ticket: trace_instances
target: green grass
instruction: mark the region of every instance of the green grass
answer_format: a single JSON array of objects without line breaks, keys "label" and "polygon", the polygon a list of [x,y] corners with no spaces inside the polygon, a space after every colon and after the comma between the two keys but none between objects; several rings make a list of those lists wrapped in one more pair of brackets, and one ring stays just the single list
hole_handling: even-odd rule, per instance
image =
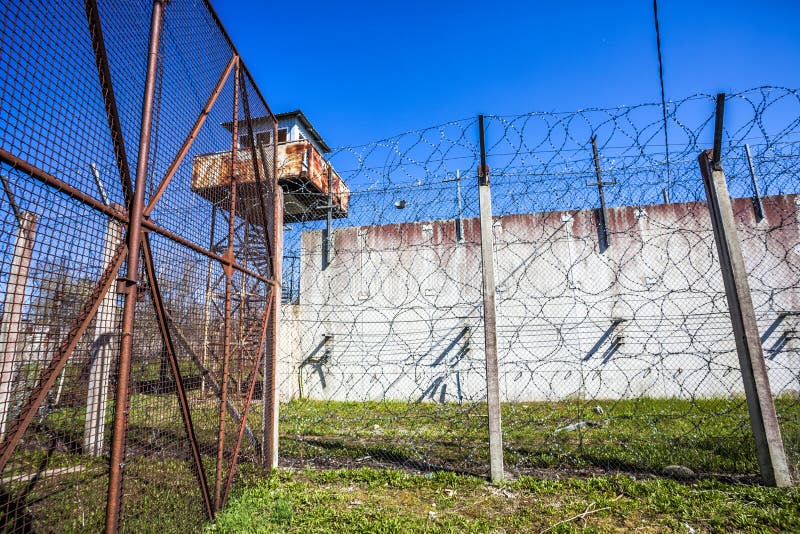
[{"label": "green grass", "polygon": [[[669,464],[681,464],[703,474],[758,475],[758,466],[744,398],[682,400],[641,398],[615,401],[586,401],[575,399],[553,402],[503,404],[502,410],[504,451],[507,467],[520,475],[546,469],[616,470],[635,472],[659,472]],[[452,404],[385,402],[331,402],[305,400],[289,402],[281,408],[281,450],[283,456],[314,465],[323,457],[346,466],[354,460],[367,458],[383,467],[409,466],[421,469],[444,468],[478,474],[486,473],[487,455],[486,407],[481,404],[462,405]],[[799,434],[800,404],[796,398],[777,398],[776,405],[784,420],[782,427],[786,447],[797,469]],[[585,425],[573,430],[563,429],[577,423]]]},{"label": "green grass", "polygon": [[[557,402],[509,403],[502,406],[504,453],[507,467],[517,474],[538,473],[541,469],[608,470],[632,472],[659,472],[668,464],[682,464],[700,473],[751,476],[758,475],[757,459],[744,398],[735,397],[692,400],[644,398],[614,401],[569,399]],[[337,402],[298,400],[283,404],[280,411],[280,454],[292,466],[350,467],[359,464],[377,467],[400,467],[420,470],[443,469],[485,475],[488,461],[488,442],[485,404],[445,404],[391,401]],[[181,454],[183,430],[175,394],[132,396],[129,437],[130,443],[144,449],[175,449],[172,454]],[[794,397],[776,398],[776,406],[781,418],[785,446],[795,472],[800,472],[800,401]],[[214,449],[218,426],[218,400],[191,392],[190,400],[196,433],[203,448]],[[46,429],[74,442],[80,442],[83,431],[84,408],[64,408],[49,415],[45,423]],[[253,404],[247,421],[257,436],[261,433],[260,403]],[[564,429],[577,423],[585,425],[572,430]]]},{"label": "green grass", "polygon": [[[488,469],[485,405],[402,402],[355,402],[295,401],[281,405],[281,465],[301,468],[269,478],[247,459],[256,456],[246,442],[234,499],[214,527],[224,532],[250,529],[248,521],[255,521],[269,531],[313,531],[335,526],[354,531],[403,531],[408,528],[437,531],[521,531],[541,529],[587,510],[586,526],[603,530],[633,527],[626,514],[648,528],[685,530],[682,521],[707,530],[762,529],[772,524],[796,530],[796,518],[781,511],[783,506],[798,507],[796,490],[782,492],[754,486],[758,467],[743,398],[686,400],[645,398],[619,401],[568,401],[503,404],[504,450],[507,472],[518,479],[499,490],[482,483]],[[32,426],[2,476],[6,478],[79,465],[81,471],[4,484],[0,499],[0,524],[29,525],[35,530],[98,531],[104,522],[108,459],[81,455],[84,408],[63,407]],[[131,531],[195,531],[203,527],[204,515],[174,394],[132,396],[125,482],[124,528]],[[194,390],[189,400],[212,491],[219,402]],[[788,397],[776,401],[789,456],[797,470],[799,399]],[[688,485],[658,476],[668,464],[684,464],[703,476]],[[256,435],[260,435],[260,409],[256,403],[247,420]],[[304,466],[329,468],[366,466],[379,469],[313,471]],[[556,526],[560,530],[583,526],[582,519]],[[235,429],[231,422],[226,443],[230,447]],[[563,428],[580,421],[585,425],[570,431]],[[442,495],[444,489],[454,489],[457,497]],[[436,473],[429,479],[417,474]]]},{"label": "green grass", "polygon": [[[16,455],[13,468],[5,471],[3,476],[9,478],[12,471],[19,475],[57,467],[70,467],[73,471],[42,477],[35,481],[22,480],[6,482],[0,492],[0,524],[5,532],[22,531],[100,532],[104,528],[108,485],[108,458],[93,458],[57,453],[46,454],[41,451],[27,451]],[[130,532],[186,532],[200,530],[205,519],[194,474],[190,470],[187,462],[181,460],[138,457],[129,461],[126,466],[122,530]]]},{"label": "green grass", "polygon": [[245,481],[215,522],[206,526],[206,531],[218,533],[247,532],[371,532],[450,532],[454,533],[519,532],[627,531],[659,532],[664,531],[689,532],[689,526],[699,532],[759,531],[775,532],[800,530],[800,489],[785,490],[707,480],[687,483],[661,479],[634,479],[623,474],[580,479],[547,480],[525,477],[497,486],[488,485],[482,478],[445,472],[417,475],[399,471],[363,469],[282,471],[270,477]]}]

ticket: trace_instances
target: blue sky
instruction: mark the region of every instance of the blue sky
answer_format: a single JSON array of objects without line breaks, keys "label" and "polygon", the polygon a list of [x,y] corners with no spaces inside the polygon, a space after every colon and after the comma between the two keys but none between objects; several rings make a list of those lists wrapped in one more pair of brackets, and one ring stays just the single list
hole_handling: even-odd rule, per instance
[{"label": "blue sky", "polygon": [[[264,1],[216,2],[216,8],[274,111],[302,108],[331,146],[364,143],[407,130],[478,114],[512,114],[533,111],[569,111],[587,107],[604,107],[660,101],[652,1],[497,2],[408,0],[404,2],[280,2]],[[698,92],[732,91],[762,85],[800,86],[800,1],[706,1],[662,0],[659,5],[667,98],[678,98]]]},{"label": "blue sky", "polygon": [[[332,146],[366,142],[411,129],[478,114],[511,114],[532,111],[569,111],[586,107],[656,102],[660,99],[652,5],[650,0],[546,2],[407,1],[403,2],[216,2],[216,8],[275,112],[301,107]],[[760,85],[800,86],[800,2],[787,0],[755,2],[662,0],[659,5],[667,98],[679,98],[697,92],[743,89]]]}]

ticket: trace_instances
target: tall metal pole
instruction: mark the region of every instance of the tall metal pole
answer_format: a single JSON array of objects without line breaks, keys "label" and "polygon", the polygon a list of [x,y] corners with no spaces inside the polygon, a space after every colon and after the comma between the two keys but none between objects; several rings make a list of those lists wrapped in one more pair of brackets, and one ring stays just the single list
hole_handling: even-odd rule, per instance
[{"label": "tall metal pole", "polygon": [[722,119],[725,95],[720,93],[717,97],[717,111],[714,146],[714,152],[704,151],[698,159],[708,199],[708,203],[736,345],[751,424],[754,435],[762,479],[765,485],[784,487],[792,484],[771,391],[745,265],[725,176],[721,164]]},{"label": "tall metal pole", "polygon": [[240,78],[239,73],[240,63],[238,60],[235,67],[232,133],[232,141],[230,171],[230,193],[228,239],[225,255],[226,262],[223,266],[225,279],[224,307],[223,348],[223,361],[219,413],[219,426],[216,469],[215,474],[215,509],[220,510],[222,502],[222,473],[224,458],[225,428],[225,419],[230,368],[232,330],[232,299],[233,287],[232,282],[233,270],[236,210],[237,196],[238,130],[238,112],[240,85]]},{"label": "tall metal pole", "polygon": [[606,208],[603,185],[607,185],[602,179],[601,170],[599,160],[599,155],[596,143],[596,136],[591,136],[591,142],[593,154],[593,160],[596,178],[596,184],[599,193],[600,209],[598,215],[600,232],[603,242],[600,246],[602,251],[610,245],[609,233],[607,225]]},{"label": "tall metal pole", "polygon": [[119,530],[119,526],[124,468],[126,435],[128,423],[129,399],[129,387],[135,312],[136,307],[140,249],[147,169],[152,127],[154,97],[156,82],[159,50],[161,35],[164,0],[154,0],[151,19],[149,51],[143,100],[134,194],[129,210],[129,222],[127,234],[128,249],[127,272],[125,283],[125,302],[123,314],[122,331],[116,398],[116,406],[111,446],[109,482],[107,503],[106,532],[110,534]]},{"label": "tall metal pole", "polygon": [[323,266],[323,270],[327,268],[331,260],[332,240],[332,214],[333,206],[332,175],[330,162],[327,166],[327,178],[328,190],[326,212],[327,210],[326,219],[325,242]]},{"label": "tall metal pole", "polygon": [[455,225],[456,225],[456,241],[461,244],[464,240],[463,229],[463,207],[461,185],[460,169],[456,169],[457,193],[457,205],[458,213]]},{"label": "tall metal pole", "polygon": [[479,188],[481,251],[482,265],[485,354],[490,462],[490,475],[492,482],[500,482],[504,478],[502,438],[496,327],[496,296],[495,292],[493,227],[489,171],[486,161],[484,115],[479,115],[480,166],[478,170]]},{"label": "tall metal pole", "polygon": [[753,190],[753,202],[755,211],[756,219],[759,222],[764,219],[765,213],[759,187],[750,149],[749,144],[745,144],[745,149]]},{"label": "tall metal pole", "polygon": [[[238,307],[240,315],[240,319],[238,322],[239,331],[238,336],[238,340],[244,340],[246,335],[246,328],[245,321],[248,311],[246,308],[248,303],[247,286],[247,277],[245,273],[241,273],[239,285],[239,303]],[[245,219],[241,228],[242,234],[242,245],[239,254],[241,258],[241,264],[247,268],[250,245],[249,241],[250,237],[250,221]],[[236,389],[237,393],[242,393],[242,385],[244,378],[245,366],[240,363],[237,366]],[[225,500],[223,497],[223,505]]]}]

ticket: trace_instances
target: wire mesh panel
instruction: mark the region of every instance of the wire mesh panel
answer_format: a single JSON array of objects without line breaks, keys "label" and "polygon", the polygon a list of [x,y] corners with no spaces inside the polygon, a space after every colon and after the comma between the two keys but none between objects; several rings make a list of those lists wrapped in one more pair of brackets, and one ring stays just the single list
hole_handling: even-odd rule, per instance
[{"label": "wire mesh panel", "polygon": [[[108,463],[98,445],[106,429],[108,404],[96,393],[114,379],[101,372],[118,339],[115,295],[103,299],[96,317],[87,323],[85,309],[105,271],[119,258],[119,228],[110,217],[14,168],[4,156],[0,174],[3,178],[1,279],[3,302],[0,343],[3,365],[0,389],[0,417],[5,448],[16,435],[20,442],[2,469],[2,522],[4,531],[46,530],[48,525],[77,529],[102,525],[104,495],[107,487]],[[99,201],[102,197],[94,174],[115,159],[109,132],[97,127],[106,121],[85,11],[78,5],[3,3],[2,57],[0,67],[5,81],[1,93],[0,136],[4,153],[20,158]],[[122,202],[121,187],[101,180],[108,202]],[[52,363],[66,349],[65,343],[72,343],[71,357],[56,368]],[[26,417],[29,423],[20,433],[20,417]],[[28,401],[33,397],[40,399],[34,407]],[[46,386],[42,386],[43,376],[50,378]]]},{"label": "wire mesh panel", "polygon": [[[3,259],[4,297],[1,343],[3,359],[2,402],[3,439],[6,444],[17,430],[19,417],[29,414],[31,421],[14,453],[3,470],[3,523],[6,530],[42,529],[50,522],[76,528],[97,524],[105,512],[96,506],[98,496],[104,496],[107,480],[107,461],[102,459],[102,435],[106,431],[108,403],[99,392],[113,379],[102,372],[116,346],[118,325],[115,314],[117,304],[114,294],[104,298],[100,306],[103,310],[86,326],[83,336],[73,336],[74,327],[84,321],[84,306],[109,263],[116,261],[117,251],[105,255],[90,243],[103,243],[107,228],[110,236],[117,235],[114,222],[86,207],[36,183],[29,177],[4,165],[3,170],[15,203],[5,201],[2,207],[4,228],[16,230],[2,233],[4,244]],[[52,369],[53,356],[61,353],[67,338],[76,344],[68,361],[58,369]],[[31,411],[28,400],[35,395],[42,399],[39,405]],[[46,372],[51,386],[42,390],[41,381]],[[13,214],[15,204],[20,210],[19,221]],[[79,494],[73,490],[81,485],[85,489]]]},{"label": "wire mesh panel", "polygon": [[[757,473],[737,357],[707,207],[702,201],[702,185],[694,156],[702,146],[694,143],[673,151],[668,169],[662,138],[654,135],[630,146],[661,114],[658,105],[612,110],[591,110],[572,115],[537,114],[521,117],[494,117],[487,129],[488,140],[500,138],[493,150],[505,154],[493,159],[495,211],[498,215],[496,250],[501,288],[498,306],[502,388],[506,396],[504,434],[509,467],[523,471],[547,468],[561,470],[659,472],[668,465],[680,465],[699,472]],[[685,136],[703,142],[703,127],[713,107],[702,97],[690,106],[702,113],[699,129]],[[527,154],[527,146],[555,146],[544,162],[539,154]],[[686,124],[682,109],[671,115],[676,123]],[[524,213],[527,203],[536,205],[538,213]]]},{"label": "wire mesh panel", "polygon": [[[23,5],[3,3],[2,110],[0,117],[2,176],[0,252],[0,357],[0,463],[2,496],[0,525],[4,531],[101,530],[108,514],[125,530],[197,530],[226,500],[235,481],[240,457],[254,463],[262,459],[262,410],[252,408],[272,390],[263,378],[273,371],[267,333],[276,288],[274,263],[276,198],[275,139],[258,134],[274,129],[275,119],[208,2],[192,1],[108,1],[96,3]],[[125,307],[132,303],[134,326],[123,334]],[[137,235],[142,248],[127,255],[132,236]],[[126,258],[138,257],[136,273],[124,268]],[[137,198],[143,198],[141,220],[134,222]],[[154,69],[148,71],[149,48],[157,52]],[[129,369],[121,364],[129,340]],[[122,443],[122,455],[115,461],[115,442]],[[114,485],[115,472],[123,474],[121,487]]]},{"label": "wire mesh panel", "polygon": [[[495,240],[498,271],[498,333],[501,349],[501,388],[507,402],[503,410],[507,466],[521,472],[544,469],[595,471],[608,469],[676,474],[675,464],[699,473],[758,474],[758,465],[714,237],[696,157],[713,138],[713,98],[699,95],[668,105],[669,152],[663,144],[661,106],[647,105],[564,114],[544,113],[490,118],[487,134],[494,173]],[[729,96],[722,157],[734,198],[733,205],[766,349],[771,319],[789,316],[772,308],[790,308],[797,290],[796,255],[785,253],[797,230],[793,199],[799,183],[795,175],[787,181],[785,167],[752,180],[744,149],[780,161],[797,159],[796,128],[800,107],[795,90],[762,88]],[[790,461],[796,465],[796,431],[797,351],[784,342],[767,359]],[[774,216],[772,225],[757,217],[757,206],[783,207],[784,216]]]}]

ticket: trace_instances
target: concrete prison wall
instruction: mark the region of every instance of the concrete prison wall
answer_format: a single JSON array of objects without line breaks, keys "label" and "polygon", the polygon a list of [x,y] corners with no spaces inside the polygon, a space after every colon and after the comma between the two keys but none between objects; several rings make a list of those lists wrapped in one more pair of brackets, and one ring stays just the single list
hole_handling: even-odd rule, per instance
[{"label": "concrete prison wall", "polygon": [[[743,393],[725,295],[706,203],[694,202],[608,209],[610,247],[601,249],[595,210],[504,215],[494,219],[500,383],[503,401],[538,401],[568,398],[707,397]],[[299,305],[284,305],[281,350],[281,392],[284,399],[299,397],[335,400],[428,400],[440,402],[467,402],[485,398],[479,227],[478,219],[464,219],[462,241],[457,240],[455,220],[446,220],[336,229],[331,264],[322,269],[322,231],[302,233]],[[774,393],[800,391],[800,347],[796,338],[800,305],[800,198],[796,194],[764,197],[766,219],[756,222],[751,199],[735,199],[734,208]]]}]

